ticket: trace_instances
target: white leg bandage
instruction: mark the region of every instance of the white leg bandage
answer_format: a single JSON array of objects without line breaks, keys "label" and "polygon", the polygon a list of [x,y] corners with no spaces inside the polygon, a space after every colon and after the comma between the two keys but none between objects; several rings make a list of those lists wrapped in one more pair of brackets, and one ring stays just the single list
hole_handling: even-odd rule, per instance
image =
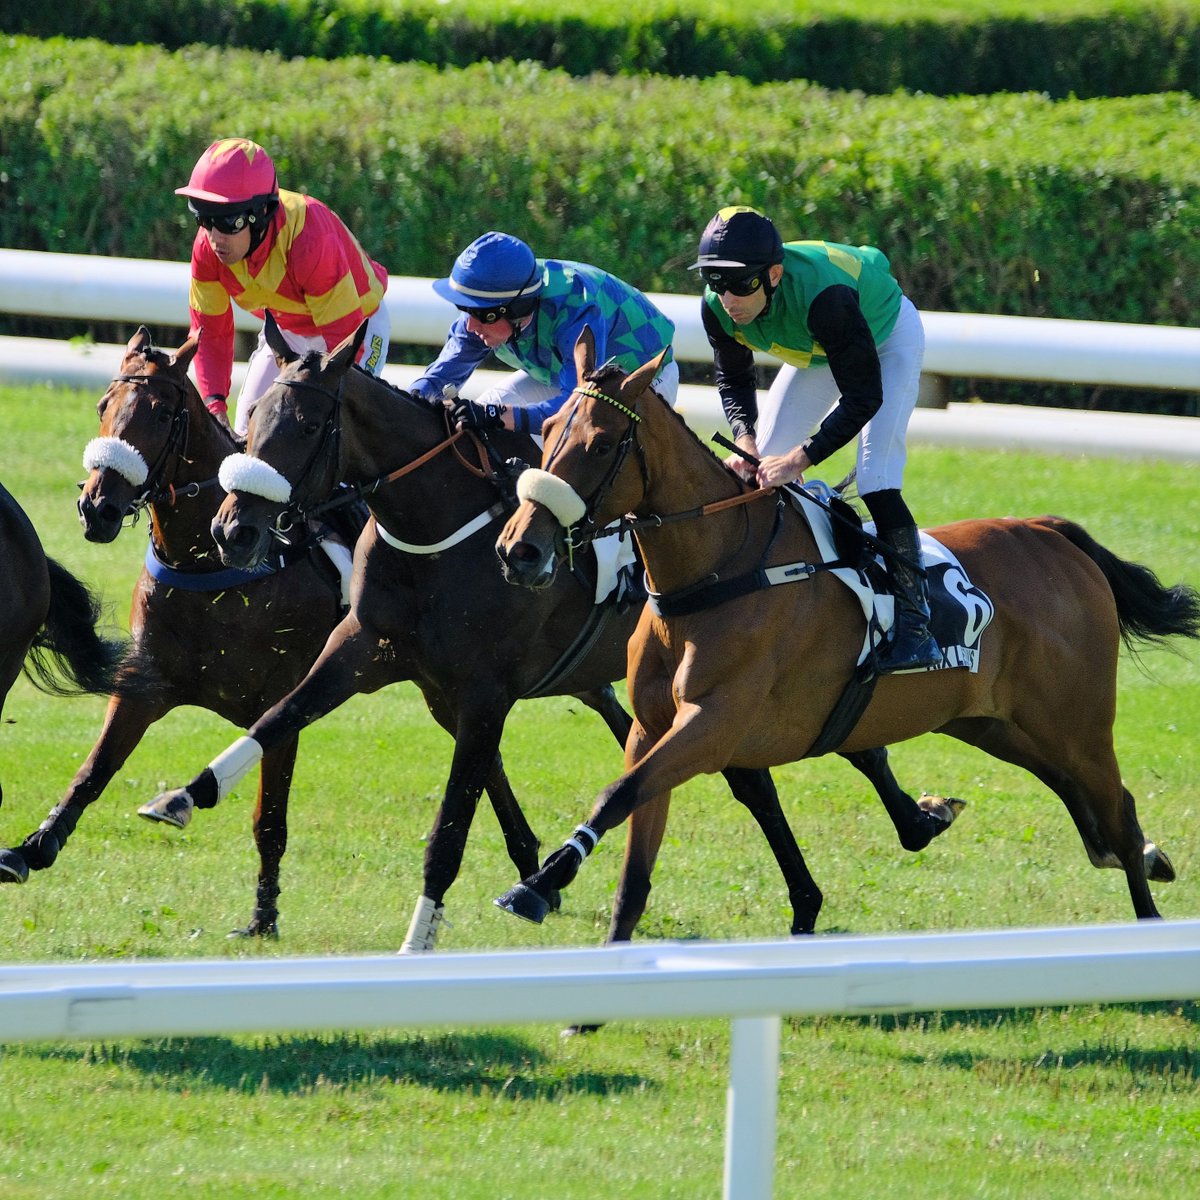
[{"label": "white leg bandage", "polygon": [[[599,841],[599,835],[586,824],[582,824],[575,829],[574,835],[563,844],[572,847],[579,853],[581,861],[587,858]],[[580,839],[580,835],[586,837],[590,843],[586,847]]]},{"label": "white leg bandage", "polygon": [[224,799],[243,776],[261,761],[263,754],[262,746],[252,737],[242,736],[210,763],[209,767],[216,779],[218,787],[218,802]]},{"label": "white leg bandage", "polygon": [[438,931],[444,920],[444,905],[422,895],[416,905],[405,940],[399,953],[404,955],[432,952],[435,948]]},{"label": "white leg bandage", "polygon": [[520,500],[537,502],[547,508],[564,527],[568,528],[580,521],[586,513],[586,504],[568,483],[539,468],[530,468],[521,472],[517,481],[517,495]]}]

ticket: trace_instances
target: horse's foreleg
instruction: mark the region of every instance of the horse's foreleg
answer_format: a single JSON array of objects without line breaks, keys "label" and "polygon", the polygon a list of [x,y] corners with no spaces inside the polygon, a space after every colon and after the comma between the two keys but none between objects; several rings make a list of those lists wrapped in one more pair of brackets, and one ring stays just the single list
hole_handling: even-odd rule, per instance
[{"label": "horse's foreleg", "polygon": [[936,837],[947,830],[966,805],[961,799],[924,796],[917,802],[900,787],[890,767],[887,749],[882,746],[870,750],[855,752],[839,752],[840,756],[862,773],[873,786],[895,828],[902,847],[909,851],[918,851],[924,848]]},{"label": "horse's foreleg", "polygon": [[[496,905],[522,918],[540,924],[549,908],[551,894],[568,886],[605,832],[624,822],[637,808],[670,794],[675,787],[699,774],[724,770],[728,760],[723,753],[724,745],[712,733],[722,722],[703,715],[699,708],[687,705],[665,736],[658,740],[639,762],[600,793],[586,822],[576,827],[572,836],[546,859],[540,870],[495,900]],[[631,760],[631,748],[637,746],[644,735],[641,724],[635,723],[627,748],[627,762]]]},{"label": "horse's foreleg", "polygon": [[253,819],[253,832],[260,859],[255,908],[248,926],[231,932],[233,937],[278,937],[278,899],[281,861],[287,845],[287,805],[298,746],[298,737],[294,737],[264,754],[260,770],[260,783],[258,800]]},{"label": "horse's foreleg", "polygon": [[[498,815],[511,821],[513,812],[521,813],[503,771],[498,749],[508,708],[498,695],[474,696],[471,703],[460,707],[455,728],[455,748],[443,798],[426,844],[422,895],[418,900],[400,953],[423,953],[433,950],[444,915],[444,897],[459,873],[468,835],[485,782],[497,784],[497,791],[492,794],[493,805],[501,797]],[[440,707],[430,706],[441,723]],[[511,796],[511,811],[503,799]]]},{"label": "horse's foreleg", "polygon": [[75,829],[84,809],[99,797],[139,743],[150,725],[162,717],[166,708],[115,695],[109,702],[100,736],[62,798],[36,830],[17,848],[0,850],[0,882],[24,882],[30,871],[44,870],[51,866]]},{"label": "horse's foreleg", "polygon": [[140,816],[182,829],[190,822],[194,808],[214,808],[265,755],[298,735],[300,731],[329,713],[356,694],[368,693],[408,675],[381,646],[378,634],[365,632],[353,616],[348,616],[333,630],[320,656],[301,683],[257,720],[245,734],[214,759],[186,786],[164,792],[137,810]]}]

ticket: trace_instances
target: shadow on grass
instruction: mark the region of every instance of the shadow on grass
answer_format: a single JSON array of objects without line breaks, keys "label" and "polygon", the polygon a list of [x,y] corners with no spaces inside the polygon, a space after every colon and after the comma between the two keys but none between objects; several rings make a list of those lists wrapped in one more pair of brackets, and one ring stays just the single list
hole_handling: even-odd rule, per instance
[{"label": "shadow on grass", "polygon": [[248,1038],[242,1041],[223,1037],[155,1039],[141,1042],[29,1048],[25,1053],[51,1059],[89,1063],[109,1063],[141,1072],[171,1092],[216,1087],[239,1093],[306,1094],[319,1090],[391,1084],[412,1084],[443,1092],[460,1092],[525,1100],[559,1100],[572,1095],[605,1096],[654,1089],[656,1082],[641,1075],[570,1071],[526,1040],[506,1034],[478,1033],[402,1039],[368,1035]]}]

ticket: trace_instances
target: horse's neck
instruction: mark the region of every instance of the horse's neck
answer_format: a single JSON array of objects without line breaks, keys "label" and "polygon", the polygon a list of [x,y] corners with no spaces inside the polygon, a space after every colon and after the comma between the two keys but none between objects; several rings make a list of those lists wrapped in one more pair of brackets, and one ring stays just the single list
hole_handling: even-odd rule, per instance
[{"label": "horse's neck", "polygon": [[[434,413],[429,413],[380,386],[348,389],[344,396],[341,443],[342,479],[350,484],[370,484],[412,464],[450,437],[444,422]],[[465,521],[487,507],[496,498],[494,489],[467,470],[458,460],[455,448],[446,448],[418,467],[389,482],[367,497],[368,506],[387,530],[400,538],[417,543],[434,542],[447,534],[460,515]],[[368,375],[363,382],[368,385],[374,382]]]},{"label": "horse's neck", "polygon": [[[638,531],[637,537],[652,589],[667,594],[719,573],[723,579],[751,568],[762,554],[775,508],[768,499],[756,500],[717,512],[668,522],[656,528],[651,522]],[[696,441],[664,404],[641,406],[644,424],[638,435],[644,448],[649,486],[635,517],[666,516],[687,512],[738,495],[742,489],[728,471]]]}]

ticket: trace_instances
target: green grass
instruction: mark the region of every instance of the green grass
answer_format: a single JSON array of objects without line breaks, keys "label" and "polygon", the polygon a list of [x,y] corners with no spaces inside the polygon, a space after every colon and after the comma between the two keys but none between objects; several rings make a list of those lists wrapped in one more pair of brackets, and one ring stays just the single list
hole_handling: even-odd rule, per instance
[{"label": "green grass", "polygon": [[[423,1035],[400,1029],[358,1034],[6,1045],[0,1055],[0,1182],[11,1197],[368,1197],[479,1198],[703,1197],[720,1194],[729,1031],[726,1022],[620,1022],[592,1038],[562,1042],[550,1026],[490,1029],[481,1010],[481,1027]],[[782,1047],[776,1197],[1074,1199],[1111,1192],[1134,1200],[1191,1195],[1200,1161],[1195,1002],[786,1022]],[[146,825],[133,810],[165,784],[184,783],[238,732],[211,714],[183,709],[154,728],[50,871],[0,891],[0,961],[387,953],[400,945],[419,886],[423,841],[439,797],[450,748],[410,686],[356,699],[302,736],[277,944],[247,946],[224,935],[251,915],[255,874],[249,781],[180,836]],[[928,737],[895,748],[892,761],[905,785],[961,795],[969,806],[953,830],[921,854],[907,855],[856,774],[836,758],[782,768],[777,777],[798,838],[826,895],[820,931],[864,933],[1109,922],[1132,915],[1122,876],[1090,868],[1064,807],[1030,777],[951,740]],[[1200,583],[1195,564],[1195,471],[1185,466],[920,449],[912,450],[906,494],[923,525],[967,516],[1054,511],[1079,520],[1116,553],[1149,563],[1166,579]],[[790,911],[763,839],[714,779],[697,779],[678,793],[642,938],[774,938],[786,933]],[[1148,655],[1153,680],[1123,662],[1117,746],[1145,828],[1170,853],[1181,878],[1154,891],[1168,919],[1200,916],[1196,825],[1198,673],[1195,656]],[[95,432],[95,395],[32,387],[0,391],[0,478],[30,511],[50,551],[102,590],[119,621],[144,547],[142,527],[105,548],[84,544],[72,508],[82,446]],[[621,840],[608,839],[567,893],[563,913],[537,928],[505,918],[490,901],[514,880],[493,816],[481,811],[449,903],[445,950],[597,944],[605,935]],[[619,754],[593,716],[570,699],[520,705],[506,729],[505,761],[535,830],[556,843],[619,769]],[[16,844],[56,802],[100,728],[100,701],[46,699],[22,682],[8,700],[0,733],[0,844]]]}]

